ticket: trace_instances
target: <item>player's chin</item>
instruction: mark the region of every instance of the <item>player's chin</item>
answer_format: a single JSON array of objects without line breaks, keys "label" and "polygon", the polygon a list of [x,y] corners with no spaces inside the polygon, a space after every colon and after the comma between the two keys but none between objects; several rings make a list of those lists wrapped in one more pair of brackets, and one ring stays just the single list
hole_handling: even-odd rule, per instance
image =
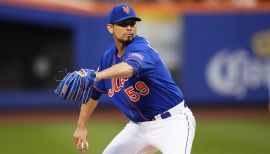
[{"label": "player's chin", "polygon": [[131,42],[134,38],[133,36],[127,36],[124,38],[124,42],[128,42],[127,43]]}]

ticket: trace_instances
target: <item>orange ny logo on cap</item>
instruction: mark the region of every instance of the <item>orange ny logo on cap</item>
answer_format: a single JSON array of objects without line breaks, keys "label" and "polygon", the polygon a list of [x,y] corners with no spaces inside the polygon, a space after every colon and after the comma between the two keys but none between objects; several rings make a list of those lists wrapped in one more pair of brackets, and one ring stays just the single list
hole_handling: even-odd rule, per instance
[{"label": "orange ny logo on cap", "polygon": [[127,14],[129,14],[129,7],[128,6],[124,6],[122,7],[124,12]]}]

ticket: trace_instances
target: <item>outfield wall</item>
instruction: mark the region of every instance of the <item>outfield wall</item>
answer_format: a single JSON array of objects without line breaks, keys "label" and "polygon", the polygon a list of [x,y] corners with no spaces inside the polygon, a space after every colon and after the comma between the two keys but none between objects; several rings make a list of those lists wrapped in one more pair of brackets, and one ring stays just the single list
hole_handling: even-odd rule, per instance
[{"label": "outfield wall", "polygon": [[210,102],[214,102],[235,103],[239,102],[258,103],[267,103],[268,99],[268,84],[270,80],[270,13],[241,12],[229,13],[213,14],[215,13],[185,14],[183,17],[185,27],[184,34],[184,55],[183,78],[184,89],[187,97],[190,101],[201,102],[199,101]]}]

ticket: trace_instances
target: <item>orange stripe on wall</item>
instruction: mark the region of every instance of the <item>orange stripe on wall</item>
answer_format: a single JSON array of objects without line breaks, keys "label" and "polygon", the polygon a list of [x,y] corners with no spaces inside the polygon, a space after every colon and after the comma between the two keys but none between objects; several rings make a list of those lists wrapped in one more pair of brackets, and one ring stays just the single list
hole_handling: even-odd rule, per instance
[{"label": "orange stripe on wall", "polygon": [[[253,6],[247,7],[249,6],[237,6],[230,3],[215,4],[203,3],[193,3],[189,2],[160,4],[156,3],[138,3],[132,2],[134,3],[127,3],[133,6],[135,10],[140,11],[147,12],[152,13],[150,12],[161,13],[165,12],[170,13],[181,13],[185,12],[198,13],[220,13],[249,12],[270,12],[270,2],[258,3]],[[66,12],[71,14],[86,15],[106,15],[113,5],[119,4],[117,3],[112,3],[84,1],[60,1],[54,0],[56,1],[50,0],[23,0],[25,1],[19,0],[1,0],[0,5],[7,5],[19,7],[39,9],[44,10],[60,12]]]}]

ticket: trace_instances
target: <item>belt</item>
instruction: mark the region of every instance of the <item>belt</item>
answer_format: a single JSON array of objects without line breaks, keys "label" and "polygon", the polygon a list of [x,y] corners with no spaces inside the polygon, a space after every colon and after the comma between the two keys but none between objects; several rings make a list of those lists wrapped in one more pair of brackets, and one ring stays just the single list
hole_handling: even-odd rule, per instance
[{"label": "belt", "polygon": [[182,112],[180,111],[187,107],[187,106],[184,102],[184,101],[182,102],[170,109],[164,112],[153,117],[150,121],[158,120],[163,119],[169,118],[170,117],[176,114]]}]

